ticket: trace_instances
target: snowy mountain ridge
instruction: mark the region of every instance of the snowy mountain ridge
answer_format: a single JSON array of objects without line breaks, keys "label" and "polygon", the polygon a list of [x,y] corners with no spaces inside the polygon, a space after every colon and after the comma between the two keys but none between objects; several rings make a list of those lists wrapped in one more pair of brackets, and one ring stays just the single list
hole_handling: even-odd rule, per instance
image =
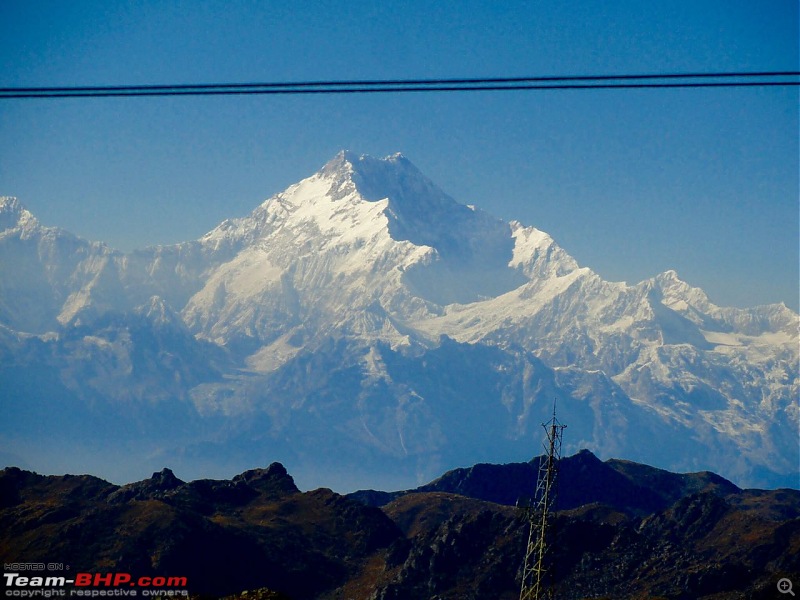
[{"label": "snowy mountain ridge", "polygon": [[795,482],[798,463],[798,315],[781,304],[744,309],[718,307],[671,270],[634,285],[606,281],[568,255],[546,232],[514,222],[507,223],[451,199],[399,153],[380,160],[343,151],[315,174],[264,201],[248,216],[224,221],[199,240],[124,254],[43,225],[15,199],[0,198],[0,325],[0,355],[11,357],[0,371],[0,383],[18,402],[17,433],[0,431],[12,456],[32,456],[31,412],[66,403],[111,432],[119,429],[127,411],[157,419],[178,414],[183,425],[171,444],[133,437],[128,440],[148,456],[185,461],[189,468],[238,468],[251,450],[272,453],[299,473],[325,468],[343,486],[346,478],[391,472],[403,486],[441,469],[474,462],[524,459],[556,396],[575,437],[568,444],[673,469],[712,469],[746,484]]}]

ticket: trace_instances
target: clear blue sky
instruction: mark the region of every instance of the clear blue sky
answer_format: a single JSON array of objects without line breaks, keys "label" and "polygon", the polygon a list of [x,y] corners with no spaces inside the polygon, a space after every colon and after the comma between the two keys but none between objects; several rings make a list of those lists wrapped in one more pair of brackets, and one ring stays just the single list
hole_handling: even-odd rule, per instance
[{"label": "clear blue sky", "polygon": [[[604,91],[289,97],[247,97],[1,101],[0,106],[0,195],[15,195],[47,225],[57,225],[124,250],[197,238],[226,217],[242,216],[267,197],[315,171],[341,148],[381,156],[400,151],[457,200],[547,231],[581,263],[608,279],[635,282],[670,268],[722,305],[743,306],[782,301],[798,309],[798,88],[753,89]],[[316,79],[413,78],[798,69],[798,4],[796,0],[642,1],[417,1],[277,2],[219,1],[67,2],[0,0],[0,86],[45,86],[272,81]]]}]

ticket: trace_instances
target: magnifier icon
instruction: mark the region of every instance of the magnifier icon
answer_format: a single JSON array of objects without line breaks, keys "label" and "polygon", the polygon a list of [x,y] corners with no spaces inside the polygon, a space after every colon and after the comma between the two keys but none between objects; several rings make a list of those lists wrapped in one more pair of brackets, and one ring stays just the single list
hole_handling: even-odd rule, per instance
[{"label": "magnifier icon", "polygon": [[787,578],[782,578],[777,582],[777,586],[778,590],[781,594],[789,594],[794,597],[795,595],[792,589],[793,585],[791,580]]}]

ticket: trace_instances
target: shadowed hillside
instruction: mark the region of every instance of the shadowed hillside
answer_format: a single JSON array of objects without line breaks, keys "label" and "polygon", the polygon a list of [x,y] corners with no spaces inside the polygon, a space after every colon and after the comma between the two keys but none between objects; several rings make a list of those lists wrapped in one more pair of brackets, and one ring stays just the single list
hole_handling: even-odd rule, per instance
[{"label": "shadowed hillside", "polygon": [[[182,482],[168,468],[141,482],[118,486],[90,476],[43,476],[10,467],[0,472],[0,551],[7,562],[62,562],[74,572],[126,572],[137,576],[184,576],[191,593],[214,597],[304,599],[402,600],[413,598],[512,600],[518,597],[519,573],[527,539],[527,525],[512,505],[532,492],[539,458],[527,463],[476,466],[452,471],[416,490],[400,492],[358,492],[345,497],[324,488],[302,493],[279,463],[240,474],[229,481],[205,480]],[[800,576],[800,490],[742,490],[713,473],[676,474],[623,460],[600,461],[587,450],[561,460],[560,502],[554,521],[552,582],[562,599],[599,598],[774,598],[778,578]]]}]

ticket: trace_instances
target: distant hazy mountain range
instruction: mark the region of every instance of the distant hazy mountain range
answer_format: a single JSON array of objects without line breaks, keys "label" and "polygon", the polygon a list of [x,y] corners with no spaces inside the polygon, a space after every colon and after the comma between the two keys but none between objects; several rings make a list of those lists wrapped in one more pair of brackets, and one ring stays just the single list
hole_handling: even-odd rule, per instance
[{"label": "distant hazy mountain range", "polygon": [[414,487],[448,468],[480,462],[520,461],[539,453],[540,423],[548,419],[557,398],[560,419],[567,424],[565,452],[587,447],[602,457],[618,456],[678,471],[715,470],[743,486],[799,486],[798,315],[782,304],[743,309],[717,307],[671,270],[634,285],[606,281],[577,263],[542,230],[506,222],[449,198],[400,154],[380,159],[343,152],[313,175],[265,201],[247,217],[227,220],[199,240],[124,253],[39,223],[15,198],[0,198],[0,390],[4,415],[0,429],[4,462],[50,472],[91,471],[116,481],[129,481],[166,464],[190,476],[228,476],[251,465],[280,459],[299,477],[345,490],[371,485],[391,489]]}]

